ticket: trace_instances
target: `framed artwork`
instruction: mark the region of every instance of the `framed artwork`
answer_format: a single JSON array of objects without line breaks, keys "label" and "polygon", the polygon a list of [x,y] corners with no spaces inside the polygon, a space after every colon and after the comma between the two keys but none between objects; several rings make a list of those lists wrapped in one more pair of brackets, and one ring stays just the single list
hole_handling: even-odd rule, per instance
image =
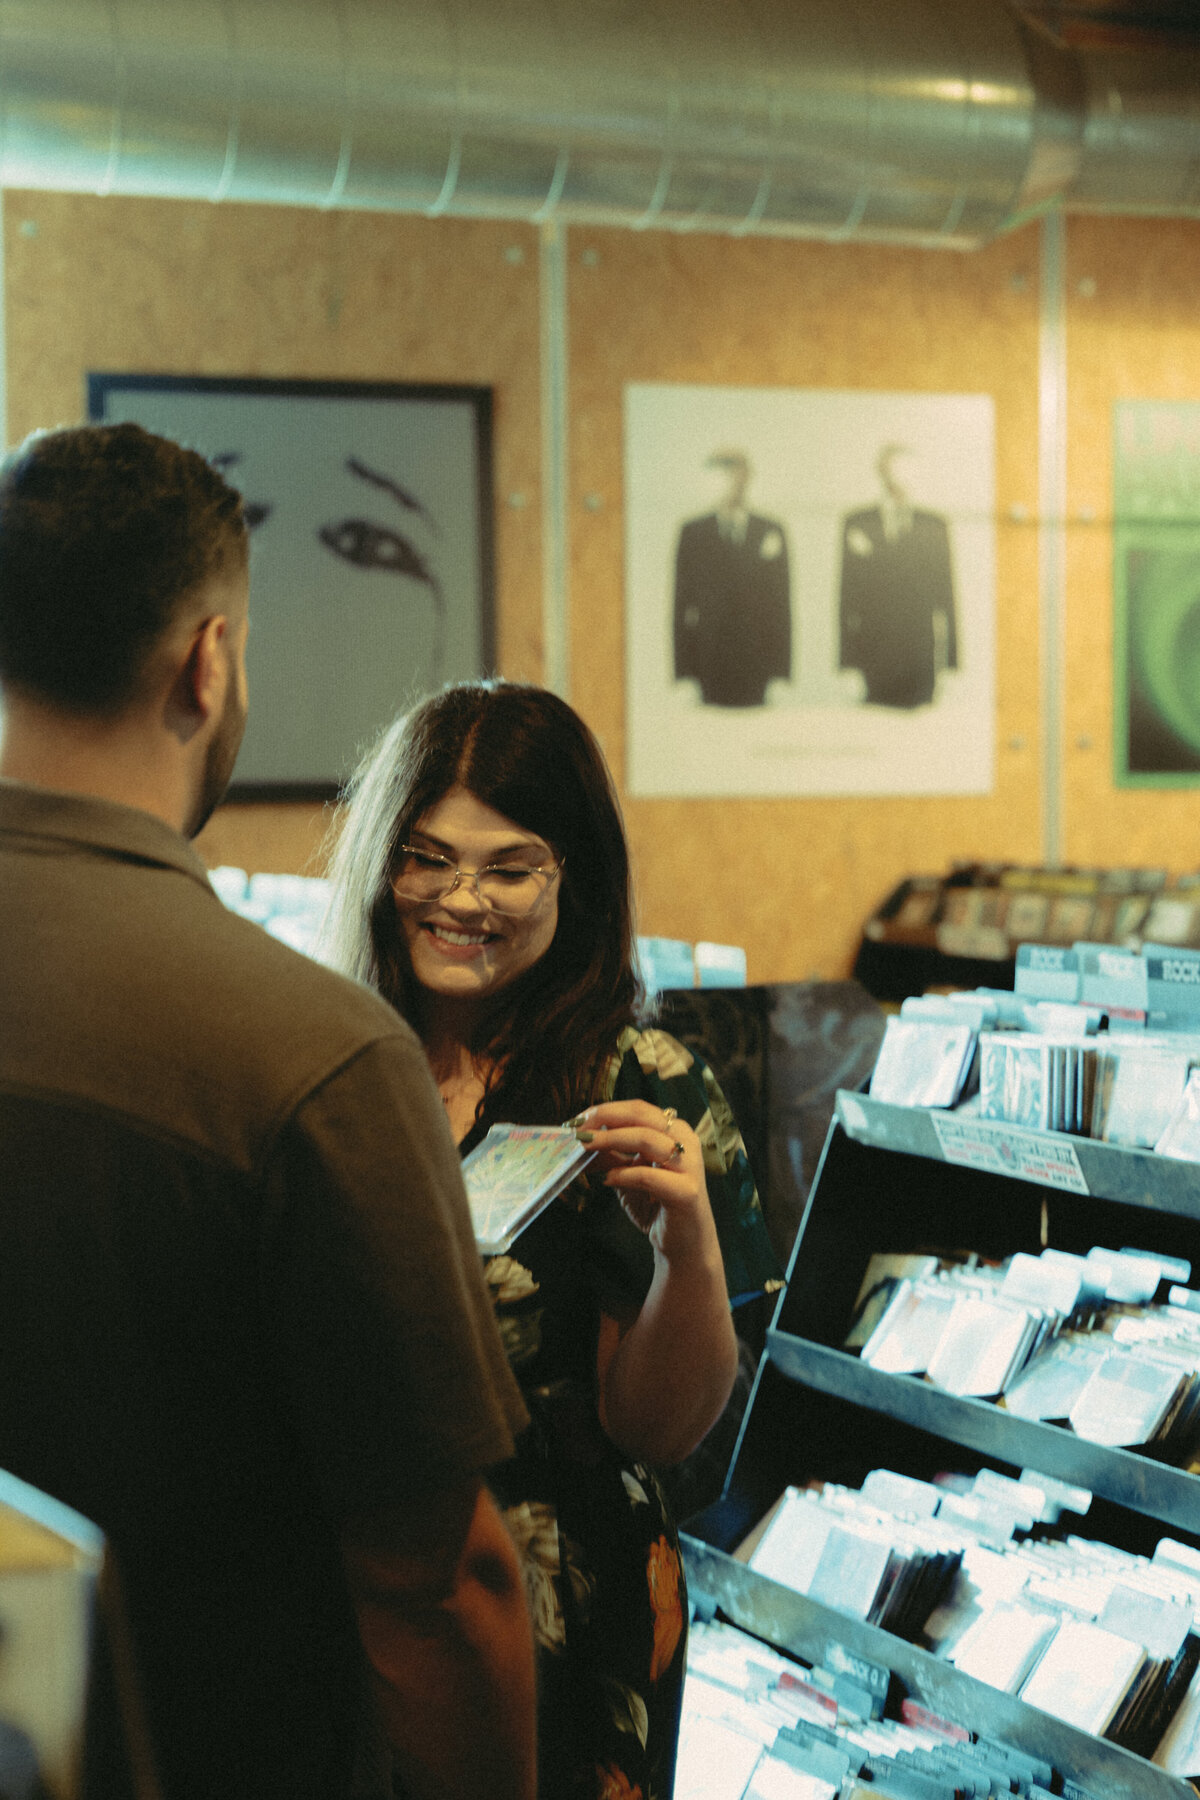
[{"label": "framed artwork", "polygon": [[1121,787],[1194,787],[1200,785],[1200,402],[1129,400],[1114,405],[1114,778]]},{"label": "framed artwork", "polygon": [[398,712],[446,682],[490,673],[494,656],[491,390],[456,386],[95,373],[88,376],[88,412],[96,422],[132,421],[189,445],[216,463],[244,496],[251,535],[250,718],[228,797],[235,799],[325,799],[335,795],[372,739]]},{"label": "framed artwork", "polygon": [[678,384],[633,384],[625,391],[627,784],[634,796],[977,794],[991,790],[994,764],[995,430],[992,398],[984,394],[728,388]]}]

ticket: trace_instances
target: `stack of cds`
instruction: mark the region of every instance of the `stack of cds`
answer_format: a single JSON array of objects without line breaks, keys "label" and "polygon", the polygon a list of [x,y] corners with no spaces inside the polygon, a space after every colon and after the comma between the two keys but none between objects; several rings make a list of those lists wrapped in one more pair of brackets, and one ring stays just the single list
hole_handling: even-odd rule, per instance
[{"label": "stack of cds", "polygon": [[1080,1135],[1200,1162],[1200,951],[1173,951],[1148,943],[1139,954],[1081,942],[1069,949],[1026,943],[1018,954],[1016,991],[981,988],[970,992],[909,997],[888,1023],[869,1091],[872,1097],[895,1104],[961,1110],[1031,1129]]},{"label": "stack of cds", "polygon": [[982,1116],[1033,1128],[1065,1131],[1193,1159],[1200,1156],[1200,1078],[1190,1081],[1200,1059],[1200,1039],[1188,1033],[1075,1037],[1033,1032],[1005,1030],[981,1032],[979,1042],[979,1111]]},{"label": "stack of cds", "polygon": [[[972,1732],[912,1700],[902,1700],[894,1717],[853,1699],[853,1685],[833,1667],[816,1667],[782,1656],[730,1624],[719,1621],[692,1625],[673,1800],[942,1800],[1019,1794],[1037,1800],[1063,1791],[1062,1778],[1046,1761],[999,1741]],[[1074,1800],[1088,1800],[1087,1792],[1072,1782]]]},{"label": "stack of cds", "polygon": [[1155,1144],[1156,1151],[1160,1154],[1188,1161],[1200,1161],[1200,1072],[1193,1068],[1190,1072],[1182,1094]]},{"label": "stack of cds", "polygon": [[952,1108],[962,1096],[975,1062],[978,1032],[967,1022],[892,1017],[888,1019],[883,1040],[870,1083],[870,1095],[896,1104]]},{"label": "stack of cds", "polygon": [[1095,1247],[1085,1257],[1047,1248],[1038,1257],[1021,1252],[999,1264],[888,1253],[871,1256],[844,1346],[881,1373],[918,1376],[954,1395],[996,1399],[1020,1418],[1064,1425],[1091,1442],[1116,1447],[1141,1446],[1160,1459],[1189,1467],[1200,1450],[1200,1291],[1186,1287],[1191,1265],[1176,1258]]},{"label": "stack of cds", "polygon": [[926,1504],[907,1496],[899,1511],[890,1497],[871,1492],[868,1484],[861,1493],[828,1485],[819,1491],[790,1488],[750,1560],[753,1568],[836,1610],[855,1616],[905,1638],[915,1638],[947,1591],[961,1559],[961,1539],[954,1531],[935,1523],[938,1495]]},{"label": "stack of cds", "polygon": [[1091,1135],[1098,1054],[1095,1039],[1062,1040],[1039,1032],[982,1032],[979,1043],[979,1112],[985,1118],[1004,1119],[1027,1127]]},{"label": "stack of cds", "polygon": [[[1028,1470],[1018,1479],[985,1468],[972,1477],[943,1475],[924,1483],[880,1468],[857,1491],[830,1483],[788,1488],[742,1549],[754,1570],[833,1607],[877,1618],[970,1675],[1094,1735],[1100,1735],[1183,1773],[1197,1756],[1200,1670],[1200,1553],[1164,1536],[1151,1559],[1063,1531],[1063,1515],[1087,1510],[1091,1496]],[[890,1624],[890,1602],[878,1602],[887,1585],[881,1545],[910,1581],[906,1601]],[[841,1585],[827,1588],[821,1573],[834,1542]],[[861,1596],[878,1582],[873,1613],[863,1614]],[[936,1591],[934,1603],[921,1621],[916,1616]]]}]

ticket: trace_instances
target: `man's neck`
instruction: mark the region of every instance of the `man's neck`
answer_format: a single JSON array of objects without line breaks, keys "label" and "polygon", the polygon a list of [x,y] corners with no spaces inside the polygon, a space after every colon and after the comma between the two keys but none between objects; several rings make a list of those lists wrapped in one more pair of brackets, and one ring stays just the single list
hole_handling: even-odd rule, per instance
[{"label": "man's neck", "polygon": [[0,726],[0,777],[53,791],[107,800],[146,811],[181,832],[187,817],[189,794],[183,775],[150,749],[148,728],[136,720],[119,722],[68,715],[10,696],[5,699]]}]

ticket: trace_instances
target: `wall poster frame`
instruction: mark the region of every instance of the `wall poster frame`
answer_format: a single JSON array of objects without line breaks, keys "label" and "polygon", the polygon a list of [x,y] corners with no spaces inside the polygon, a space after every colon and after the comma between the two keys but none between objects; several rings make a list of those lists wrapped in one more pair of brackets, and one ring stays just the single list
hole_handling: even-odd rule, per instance
[{"label": "wall poster frame", "polygon": [[228,798],[235,800],[329,800],[343,787],[361,753],[395,715],[444,683],[491,674],[495,655],[494,546],[491,389],[461,385],[96,372],[87,376],[88,417],[99,422],[132,421],[189,445],[217,464],[244,496],[251,535],[250,717]]},{"label": "wall poster frame", "polygon": [[994,784],[995,690],[995,408],[991,394],[723,387],[694,384],[634,383],[625,388],[626,656],[627,787],[634,797],[859,796],[985,794]]},{"label": "wall poster frame", "polygon": [[1114,612],[1114,784],[1120,788],[1194,788],[1200,785],[1200,513],[1200,402],[1131,399],[1114,402],[1113,608]]}]

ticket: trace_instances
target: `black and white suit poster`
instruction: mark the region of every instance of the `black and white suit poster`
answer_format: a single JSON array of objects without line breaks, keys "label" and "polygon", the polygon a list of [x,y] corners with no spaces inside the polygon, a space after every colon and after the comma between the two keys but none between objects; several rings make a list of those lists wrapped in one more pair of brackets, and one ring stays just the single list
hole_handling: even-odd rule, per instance
[{"label": "black and white suit poster", "polygon": [[724,388],[673,384],[634,384],[625,390],[627,730],[629,791],[636,796],[965,794],[989,792],[993,777],[994,615],[994,416],[990,395]]},{"label": "black and white suit poster", "polygon": [[780,521],[750,511],[745,501],[752,471],[748,455],[736,450],[722,450],[709,457],[705,466],[723,472],[727,481],[716,508],[682,523],[676,547],[673,592],[674,671],[676,678],[696,680],[703,704],[742,707],[764,705],[769,681],[789,679],[792,671],[790,585],[786,532]]}]

